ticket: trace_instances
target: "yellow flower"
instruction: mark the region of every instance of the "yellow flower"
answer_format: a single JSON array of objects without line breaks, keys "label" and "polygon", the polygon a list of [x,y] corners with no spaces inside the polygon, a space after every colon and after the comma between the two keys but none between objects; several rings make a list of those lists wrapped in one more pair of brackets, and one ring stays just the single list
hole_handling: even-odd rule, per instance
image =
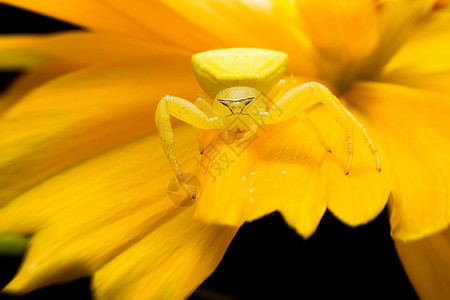
[{"label": "yellow flower", "polygon": [[[313,234],[326,208],[352,227],[367,222],[375,217],[389,200],[392,234],[406,269],[419,295],[425,297],[448,295],[450,231],[443,231],[449,223],[450,137],[450,98],[450,15],[445,1],[419,0],[260,1],[252,0],[207,1],[172,0],[146,1],[94,1],[80,0],[62,4],[50,1],[2,0],[7,3],[77,24],[87,29],[44,36],[1,37],[0,42],[0,67],[5,68],[25,68],[29,71],[3,95],[0,110],[0,204],[0,231],[33,236],[24,263],[6,291],[22,293],[44,286],[93,274],[93,290],[97,299],[173,299],[186,297],[214,270],[240,225],[276,210],[305,238]],[[231,159],[219,175],[200,170],[201,196],[195,206],[180,209],[168,200],[165,190],[173,175],[155,131],[154,112],[158,101],[166,94],[192,99],[200,90],[190,68],[190,55],[204,50],[230,47],[256,47],[285,51],[290,57],[287,82],[293,86],[309,81],[318,81],[329,87],[366,128],[380,153],[384,171],[378,174],[361,135],[355,135],[353,171],[346,177],[340,163],[345,157],[345,136],[330,114],[320,107],[308,113],[334,151],[328,155],[308,128],[294,119],[279,125],[268,126],[251,145],[239,154],[209,133],[205,137],[205,145],[211,145]],[[176,127],[178,155],[185,170],[199,169],[195,132],[187,124]],[[222,156],[215,156],[212,160],[217,163]]]}]

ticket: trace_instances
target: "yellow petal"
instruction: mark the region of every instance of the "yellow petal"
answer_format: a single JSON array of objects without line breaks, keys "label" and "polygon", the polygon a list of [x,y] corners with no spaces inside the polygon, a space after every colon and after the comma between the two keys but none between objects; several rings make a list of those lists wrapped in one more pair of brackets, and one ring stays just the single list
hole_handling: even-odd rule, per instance
[{"label": "yellow petal", "polygon": [[376,216],[385,205],[389,191],[382,174],[377,172],[375,161],[360,136],[356,135],[354,142],[355,153],[351,174],[346,177],[343,166],[346,161],[345,132],[335,121],[333,116],[321,106],[309,114],[318,127],[324,138],[333,150],[333,155],[328,154],[319,142],[317,137],[301,122],[294,118],[284,123],[259,128],[255,136],[248,142],[239,147],[226,143],[223,138],[212,132],[205,136],[204,151],[200,167],[199,177],[202,184],[202,194],[198,202],[197,217],[204,221],[232,225],[238,225],[257,218],[276,210],[281,211],[290,225],[296,228],[299,233],[306,237],[314,232],[327,206],[343,221],[353,226],[367,222]]},{"label": "yellow petal", "polygon": [[450,66],[450,60],[448,56],[448,51],[450,48],[450,42],[448,41],[450,34],[450,12],[445,11],[440,13],[434,14],[421,22],[417,25],[413,35],[396,54],[385,68],[386,73],[397,71],[405,73],[411,71],[436,72],[447,70]]},{"label": "yellow petal", "polygon": [[412,71],[411,73],[406,72],[401,74],[396,72],[394,76],[394,73],[387,74],[381,78],[381,80],[387,82],[415,88],[437,92],[446,95],[450,95],[450,87],[448,83],[450,82],[450,70],[442,72],[422,73],[416,73]]},{"label": "yellow petal", "polygon": [[[0,211],[0,232],[5,231],[23,234],[32,234],[43,228],[64,220],[61,213],[69,215],[74,212],[81,214],[84,209],[88,214],[78,216],[76,220],[91,220],[98,219],[99,224],[115,218],[122,210],[117,207],[119,203],[131,211],[136,210],[145,203],[153,204],[163,195],[157,194],[163,192],[174,175],[171,171],[170,164],[166,161],[159,135],[155,133],[147,137],[123,146],[118,147],[97,155],[55,175],[51,178],[24,193],[3,207]],[[196,145],[194,130],[190,127],[186,125],[175,128],[175,132],[181,136],[177,140],[179,145],[178,154],[182,162],[191,160],[196,153]],[[72,225],[68,222],[64,227],[77,226],[80,232],[84,229],[78,224]],[[149,202],[148,197],[157,196],[155,200]],[[112,195],[122,192],[114,198],[109,199]],[[72,183],[68,187],[62,188],[68,182]],[[56,226],[51,230],[59,230]],[[92,202],[92,197],[98,199]],[[158,177],[153,175],[161,173]],[[145,183],[144,188],[139,187]],[[54,197],[59,198],[57,202]],[[155,163],[160,161],[160,165]]]},{"label": "yellow petal", "polygon": [[450,99],[441,95],[421,90],[392,85],[376,83],[360,83],[347,95],[349,100],[360,108],[371,122],[383,147],[389,168],[386,172],[393,187],[392,195],[393,199],[390,203],[392,233],[394,237],[403,240],[417,239],[446,227],[450,219],[450,199],[448,193],[450,178],[450,135],[448,131],[450,127]]},{"label": "yellow petal", "polygon": [[378,41],[378,19],[374,0],[327,0],[315,1],[301,0],[296,2],[298,11],[300,15],[302,27],[311,39],[314,45],[323,56],[331,60],[347,62],[346,61],[358,60],[365,57],[372,52]]},{"label": "yellow petal", "polygon": [[[345,223],[351,226],[355,226],[367,223],[375,218],[385,206],[392,188],[386,177],[386,170],[385,156],[383,152],[383,147],[378,142],[376,133],[367,121],[364,115],[355,110],[350,108],[353,114],[365,127],[369,135],[374,141],[381,159],[381,172],[377,172],[377,165],[375,157],[371,154],[361,134],[355,133],[353,143],[354,153],[352,167],[348,176],[343,176],[342,171],[342,162],[345,161],[345,155],[333,152],[334,155],[339,155],[340,164],[336,164],[335,160],[324,160],[319,176],[319,185],[322,192],[328,200],[328,209],[336,216]],[[336,150],[344,152],[345,148],[345,144],[341,139],[346,135],[341,132],[337,135],[341,136],[340,147]],[[330,131],[336,133],[328,121]],[[321,131],[326,132],[326,127]]]},{"label": "yellow petal", "polygon": [[213,35],[223,40],[231,47],[255,47],[271,49],[286,52],[290,59],[288,71],[303,75],[312,75],[315,71],[315,67],[311,58],[311,47],[305,35],[297,28],[295,23],[297,18],[292,2],[288,0],[275,1],[271,0],[258,1],[254,0],[241,1],[237,0],[221,1],[163,0],[163,2],[174,10]]},{"label": "yellow petal", "polygon": [[396,83],[412,87],[441,92],[445,94],[450,94],[449,84],[450,80],[450,13],[445,11],[434,15],[421,22],[419,27],[409,41],[403,46],[386,67],[380,79],[384,81]]},{"label": "yellow petal", "polygon": [[104,64],[73,73],[48,83],[29,94],[6,113],[0,120],[0,171],[1,201],[5,203],[27,189],[50,176],[86,158],[149,133],[155,129],[153,114],[157,103],[167,93],[193,99],[199,90],[190,66],[190,58],[175,56],[158,56],[158,61],[134,60]]},{"label": "yellow petal", "polygon": [[225,48],[230,46],[221,36],[212,34],[207,31],[207,27],[199,26],[161,1],[158,0],[149,2],[141,0],[132,0],[128,1],[114,0],[109,0],[108,4],[130,18],[139,23],[143,27],[154,33],[168,44],[172,44],[196,52],[200,52],[208,49],[221,48]]},{"label": "yellow petal", "polygon": [[146,30],[132,19],[126,17],[119,11],[100,1],[81,0],[68,3],[56,2],[52,0],[1,0],[0,3],[7,4],[38,13],[84,27],[90,28],[95,31],[112,33],[140,38],[157,42],[161,42],[161,40],[151,32]]},{"label": "yellow petal", "polygon": [[412,242],[404,242],[394,239],[396,248],[404,268],[420,299],[450,299],[450,287],[449,283],[450,273],[450,228],[443,231],[426,238]]},{"label": "yellow petal", "polygon": [[96,299],[183,299],[193,292],[195,288],[211,274],[217,266],[238,228],[215,225],[209,225],[193,220],[193,207],[187,209],[157,228],[139,242],[119,255],[95,273],[93,283]]},{"label": "yellow petal", "polygon": [[27,71],[27,72],[14,81],[0,97],[0,114],[5,113],[7,109],[23,98],[28,93],[35,88],[55,78],[71,72],[81,67],[76,64],[58,61],[56,62],[51,62]]},{"label": "yellow petal", "polygon": [[52,59],[68,61],[73,63],[88,64],[98,63],[105,61],[124,59],[129,59],[133,57],[144,57],[160,55],[189,55],[189,53],[180,49],[132,39],[99,33],[88,33],[79,31],[40,35],[17,35],[10,37],[4,36],[0,37],[0,67],[4,68],[25,67],[32,66],[41,62]]},{"label": "yellow petal", "polygon": [[[178,207],[172,203],[167,195],[166,187],[174,176],[167,162],[157,134],[147,137],[96,156],[51,178],[23,194],[0,210],[0,231],[8,232],[35,233],[30,242],[30,248],[18,274],[6,288],[8,292],[25,293],[37,288],[55,283],[64,282],[92,274],[104,264],[143,238],[154,229],[158,228],[184,209]],[[191,158],[197,147],[194,131],[188,126],[184,126],[175,129],[180,136],[178,153],[182,163]],[[174,233],[163,233],[167,235],[181,234],[186,239],[190,238],[177,231],[187,229],[192,221],[190,214],[174,227]],[[159,254],[173,251],[170,247],[163,244],[157,245]],[[152,248],[146,248],[146,253],[150,255]]]},{"label": "yellow petal", "polygon": [[434,9],[436,10],[443,9],[447,8],[450,4],[450,2],[447,0],[435,0],[435,2],[433,8]]},{"label": "yellow petal", "polygon": [[11,49],[18,48],[23,48],[33,44],[40,39],[36,36],[30,35],[18,35],[10,36],[0,35],[0,69],[3,71],[29,68],[37,65],[45,61],[45,57],[41,55],[31,55],[23,53],[11,51]]},{"label": "yellow petal", "polygon": [[357,67],[357,78],[373,78],[379,75],[386,64],[392,57],[404,44],[416,29],[418,24],[426,18],[434,4],[435,0],[416,0],[412,1],[406,0],[400,0],[398,1],[378,1],[377,6],[379,13],[379,39],[375,49],[370,56],[365,59]]},{"label": "yellow petal", "polygon": [[245,149],[226,144],[222,139],[213,134],[205,138],[205,147],[201,163],[200,178],[202,185],[202,193],[198,202],[197,217],[206,222],[239,226],[246,221],[251,221],[277,210],[286,211],[288,221],[304,236],[308,236],[313,233],[326,209],[326,200],[322,197],[315,197],[317,193],[315,183],[322,158],[324,154],[314,137],[300,124],[294,121],[282,126],[271,126],[264,130],[259,130],[255,139],[249,141],[250,145]]}]

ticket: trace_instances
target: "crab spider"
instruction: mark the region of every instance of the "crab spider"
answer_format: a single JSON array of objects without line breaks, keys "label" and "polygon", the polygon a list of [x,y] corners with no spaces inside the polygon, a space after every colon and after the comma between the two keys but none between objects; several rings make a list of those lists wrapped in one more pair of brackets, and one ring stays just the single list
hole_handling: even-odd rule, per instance
[{"label": "crab spider", "polygon": [[[347,160],[344,171],[347,176],[350,172],[353,155],[352,143],[354,131],[359,132],[363,137],[371,153],[375,157],[377,171],[381,170],[380,158],[374,144],[364,128],[349,111],[344,108],[336,97],[323,85],[313,82],[309,82],[296,87],[281,95],[288,56],[285,53],[263,49],[243,48],[234,48],[209,51],[197,54],[192,57],[192,63],[195,75],[202,88],[209,97],[199,95],[194,103],[181,98],[170,96],[163,97],[157,107],[155,118],[164,149],[179,183],[194,200],[197,195],[188,187],[180,165],[176,157],[174,137],[170,121],[171,115],[197,128],[201,154],[202,152],[201,130],[221,129],[226,138],[230,132],[245,132],[235,145],[239,146],[255,134],[259,126],[279,123],[295,116],[299,117],[310,130],[316,135],[318,140],[327,152],[331,152],[330,148],[326,143],[315,125],[303,111],[320,102],[330,110],[337,121],[345,128],[347,139]],[[281,94],[275,97],[273,105],[269,108],[264,96],[269,92],[276,94]],[[280,113],[271,115],[270,110],[276,108]]]}]

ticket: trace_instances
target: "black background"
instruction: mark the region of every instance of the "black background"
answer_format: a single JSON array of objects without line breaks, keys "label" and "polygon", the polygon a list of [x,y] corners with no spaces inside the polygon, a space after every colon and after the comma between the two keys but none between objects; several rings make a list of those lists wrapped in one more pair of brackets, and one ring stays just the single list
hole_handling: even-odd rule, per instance
[{"label": "black background", "polygon": [[[397,257],[394,246],[389,234],[390,229],[386,210],[378,218],[366,225],[355,228],[351,228],[343,224],[330,213],[326,213],[316,233],[309,240],[304,240],[285,224],[281,216],[276,213],[251,223],[242,226],[229,248],[223,260],[213,275],[202,284],[198,291],[191,296],[191,300],[208,299],[331,299],[339,298],[352,299],[392,299],[401,297],[403,299],[417,299]],[[0,4],[0,33],[38,33],[72,29],[76,28],[75,26]],[[1,294],[0,299],[91,299],[89,288],[89,277],[71,283],[45,288],[17,298]],[[21,261],[21,257],[0,257],[0,287],[4,286],[14,275]],[[6,87],[9,82],[17,73],[0,73],[0,87]]]}]

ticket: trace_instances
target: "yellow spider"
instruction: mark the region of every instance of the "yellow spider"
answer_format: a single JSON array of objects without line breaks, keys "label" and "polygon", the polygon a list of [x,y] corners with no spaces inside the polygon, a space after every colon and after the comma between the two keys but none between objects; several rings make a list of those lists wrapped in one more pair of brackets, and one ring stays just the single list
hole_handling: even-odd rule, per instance
[{"label": "yellow spider", "polygon": [[[175,154],[175,148],[174,137],[170,121],[170,116],[175,117],[201,130],[221,129],[224,136],[228,138],[229,132],[244,132],[243,136],[236,142],[236,146],[240,145],[256,133],[257,128],[264,125],[279,123],[294,116],[298,117],[316,134],[319,141],[327,151],[331,152],[330,147],[326,144],[319,131],[312,121],[307,118],[304,110],[320,102],[331,111],[336,119],[344,128],[347,134],[347,163],[344,171],[347,176],[351,168],[353,153],[352,146],[353,130],[357,130],[363,135],[371,153],[375,156],[377,171],[381,170],[379,155],[372,141],[363,126],[344,108],[336,97],[325,87],[319,83],[311,82],[300,85],[275,98],[270,109],[264,96],[271,92],[277,94],[277,89],[282,90],[288,58],[285,53],[271,50],[248,48],[235,48],[209,51],[197,54],[192,57],[192,65],[197,79],[202,88],[210,98],[200,95],[193,103],[181,98],[170,96],[163,97],[157,107],[155,118],[165,151],[179,183],[194,200],[196,195],[188,186]],[[198,134],[201,154],[202,148],[201,134]],[[269,113],[272,108],[282,113],[274,114]]]}]

